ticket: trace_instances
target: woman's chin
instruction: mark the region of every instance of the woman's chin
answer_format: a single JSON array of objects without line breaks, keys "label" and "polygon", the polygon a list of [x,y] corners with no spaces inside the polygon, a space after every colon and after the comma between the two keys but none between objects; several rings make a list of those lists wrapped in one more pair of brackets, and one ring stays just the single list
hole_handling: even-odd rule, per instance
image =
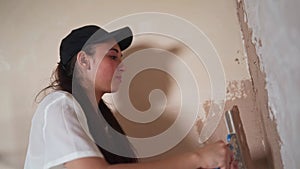
[{"label": "woman's chin", "polygon": [[111,88],[110,93],[114,93],[118,91],[119,89],[119,84],[117,85],[112,85]]},{"label": "woman's chin", "polygon": [[111,87],[111,93],[117,92],[119,89],[121,82],[121,80],[119,79],[117,79],[113,81]]}]

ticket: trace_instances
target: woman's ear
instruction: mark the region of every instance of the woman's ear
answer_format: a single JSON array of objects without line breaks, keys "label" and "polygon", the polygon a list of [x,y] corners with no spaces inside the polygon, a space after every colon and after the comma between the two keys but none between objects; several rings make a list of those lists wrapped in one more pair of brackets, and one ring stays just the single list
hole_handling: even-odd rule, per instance
[{"label": "woman's ear", "polygon": [[85,68],[83,69],[90,70],[91,68],[90,61],[90,57],[83,51],[80,51],[77,55],[77,61],[80,67]]}]

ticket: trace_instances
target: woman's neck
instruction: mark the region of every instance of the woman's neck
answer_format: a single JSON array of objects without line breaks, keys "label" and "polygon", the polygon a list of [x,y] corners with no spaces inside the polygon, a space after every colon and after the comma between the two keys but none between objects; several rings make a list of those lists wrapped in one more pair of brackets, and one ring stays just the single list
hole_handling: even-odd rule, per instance
[{"label": "woman's neck", "polygon": [[98,92],[96,91],[94,92],[96,97],[97,103],[99,103],[101,99],[104,94],[103,92]]},{"label": "woman's neck", "polygon": [[98,91],[93,90],[93,87],[87,87],[91,85],[85,85],[81,84],[79,85],[81,89],[85,94],[88,98],[89,100],[94,102],[95,100],[98,104],[99,103],[101,99],[104,94],[104,92]]}]

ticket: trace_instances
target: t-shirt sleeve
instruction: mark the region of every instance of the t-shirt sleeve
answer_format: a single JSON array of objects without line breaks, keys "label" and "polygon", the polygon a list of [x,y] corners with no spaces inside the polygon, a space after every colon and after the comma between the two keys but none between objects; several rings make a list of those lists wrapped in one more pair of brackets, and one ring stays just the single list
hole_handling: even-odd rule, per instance
[{"label": "t-shirt sleeve", "polygon": [[45,168],[51,168],[56,166],[60,166],[69,161],[80,158],[87,157],[103,157],[103,156],[92,139],[89,136],[84,129],[78,118],[77,114],[76,114],[72,100],[70,101],[68,97],[63,97],[58,99],[46,108],[44,116],[43,137],[45,144],[45,156],[44,160]]}]

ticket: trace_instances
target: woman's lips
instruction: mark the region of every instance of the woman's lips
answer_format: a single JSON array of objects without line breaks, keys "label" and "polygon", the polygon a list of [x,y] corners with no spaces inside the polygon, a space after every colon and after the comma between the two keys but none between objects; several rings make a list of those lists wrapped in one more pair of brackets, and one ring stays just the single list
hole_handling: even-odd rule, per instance
[{"label": "woman's lips", "polygon": [[121,81],[122,80],[122,76],[115,76],[115,78]]}]

